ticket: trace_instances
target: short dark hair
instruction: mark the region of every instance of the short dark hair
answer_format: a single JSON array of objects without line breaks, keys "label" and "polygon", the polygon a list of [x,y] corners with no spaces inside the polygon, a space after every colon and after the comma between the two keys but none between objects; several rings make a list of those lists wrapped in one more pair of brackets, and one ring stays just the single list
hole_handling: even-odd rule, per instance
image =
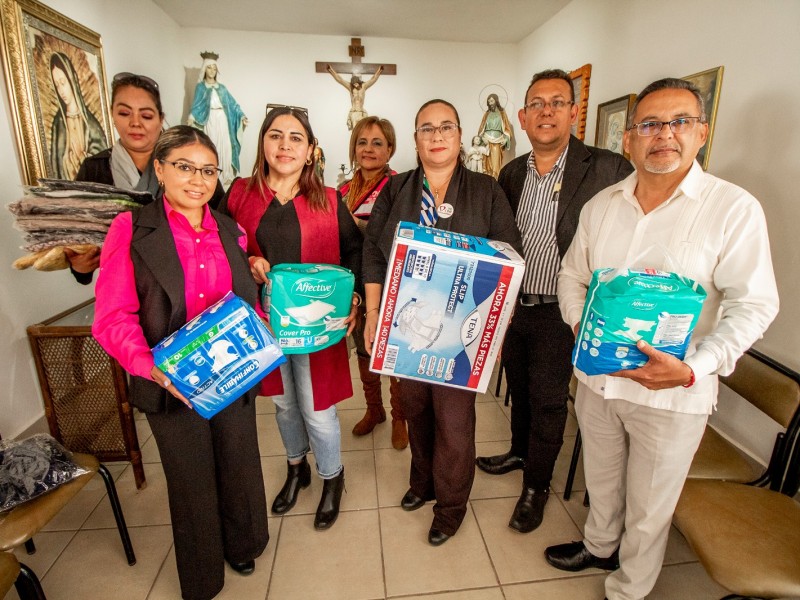
[{"label": "short dark hair", "polygon": [[[422,111],[429,106],[436,104],[441,104],[446,106],[453,110],[456,118],[456,123],[459,129],[459,133],[461,133],[460,117],[457,110],[453,104],[443,99],[435,98],[426,102],[421,106],[416,114],[414,122],[416,129],[419,117]],[[460,153],[460,157],[462,163],[465,160],[466,154],[462,146]],[[417,152],[417,165],[422,165],[419,156]],[[417,136],[415,131],[413,136]]]},{"label": "short dark hair", "polygon": [[159,88],[155,80],[145,76],[126,72],[115,75],[112,81],[111,88],[112,93],[111,102],[112,108],[116,97],[119,90],[126,87],[133,87],[141,89],[147,93],[151,97],[159,115],[163,119],[164,117]]},{"label": "short dark hair", "polygon": [[211,140],[203,131],[187,125],[176,125],[162,132],[153,150],[153,159],[160,161],[166,160],[167,157],[172,150],[196,143],[198,143],[210,150],[214,155],[218,161],[219,159],[217,150],[214,144]]},{"label": "short dark hair", "polygon": [[534,84],[541,80],[555,79],[559,79],[563,81],[568,85],[570,92],[570,100],[574,103],[575,99],[573,83],[568,72],[560,69],[549,69],[539,72],[534,75],[526,91],[523,99],[523,103],[527,102],[527,95]]},{"label": "short dark hair", "polygon": [[698,109],[700,118],[700,122],[705,123],[707,119],[706,116],[704,99],[698,88],[691,83],[682,79],[674,78],[663,78],[652,83],[647,86],[637,95],[627,119],[626,128],[630,129],[633,124],[637,108],[641,101],[648,95],[657,91],[668,89],[677,89],[686,90],[692,93],[695,97],[698,104]]}]

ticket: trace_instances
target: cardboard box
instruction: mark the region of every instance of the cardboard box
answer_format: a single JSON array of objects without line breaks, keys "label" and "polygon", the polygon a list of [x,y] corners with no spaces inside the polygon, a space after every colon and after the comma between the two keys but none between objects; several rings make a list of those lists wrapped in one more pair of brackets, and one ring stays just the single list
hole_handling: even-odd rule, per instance
[{"label": "cardboard box", "polygon": [[200,415],[208,419],[233,402],[253,387],[270,372],[286,361],[274,338],[250,305],[230,291],[223,298],[156,345],[152,350],[156,366],[166,374],[178,390],[189,400]]},{"label": "cardboard box", "polygon": [[514,305],[524,272],[524,260],[510,245],[473,236],[424,227],[410,222],[400,222],[398,226],[388,266],[377,330],[371,358],[371,369],[375,372],[450,386],[482,393],[486,390]]}]

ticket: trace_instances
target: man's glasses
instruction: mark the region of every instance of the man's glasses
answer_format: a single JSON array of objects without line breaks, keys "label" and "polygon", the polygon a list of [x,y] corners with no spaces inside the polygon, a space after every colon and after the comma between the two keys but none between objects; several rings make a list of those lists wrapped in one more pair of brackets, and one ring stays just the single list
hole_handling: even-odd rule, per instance
[{"label": "man's glasses", "polygon": [[638,136],[649,137],[658,135],[661,131],[664,125],[668,125],[672,133],[676,134],[680,134],[688,132],[692,130],[697,122],[701,121],[702,117],[684,117],[666,121],[647,121],[632,125],[629,129],[636,129]]},{"label": "man's glasses", "polygon": [[429,140],[433,138],[435,133],[439,131],[444,138],[451,138],[455,136],[459,128],[457,124],[450,122],[446,122],[437,127],[429,125],[423,125],[415,130],[420,139],[425,140]]},{"label": "man's glasses", "polygon": [[274,109],[287,108],[293,110],[298,111],[302,113],[308,118],[308,109],[303,107],[281,104],[275,104],[269,103],[266,107],[267,114]]},{"label": "man's glasses", "polygon": [[566,106],[574,104],[574,102],[557,99],[546,102],[538,99],[530,102],[524,105],[524,109],[529,109],[535,112],[542,112],[546,106],[550,106],[553,112],[557,112],[565,108]]},{"label": "man's glasses", "polygon": [[203,179],[207,181],[214,181],[222,170],[217,167],[206,166],[200,167],[196,167],[185,162],[179,161],[174,162],[165,160],[160,160],[159,162],[172,165],[180,177],[187,179],[193,177],[195,173],[199,171]]}]

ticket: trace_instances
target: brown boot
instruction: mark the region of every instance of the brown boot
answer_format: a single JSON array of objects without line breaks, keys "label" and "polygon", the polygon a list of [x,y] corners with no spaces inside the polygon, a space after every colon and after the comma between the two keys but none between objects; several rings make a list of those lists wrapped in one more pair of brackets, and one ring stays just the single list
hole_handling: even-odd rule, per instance
[{"label": "brown boot", "polygon": [[406,448],[409,442],[406,421],[403,419],[393,419],[392,424],[392,446],[398,450],[402,450]]},{"label": "brown boot", "polygon": [[367,406],[367,410],[365,415],[354,427],[352,431],[354,435],[359,436],[365,435],[373,431],[374,428],[377,424],[386,421],[386,414],[382,404],[380,375],[369,370],[369,357],[358,356],[357,359],[359,370]]}]

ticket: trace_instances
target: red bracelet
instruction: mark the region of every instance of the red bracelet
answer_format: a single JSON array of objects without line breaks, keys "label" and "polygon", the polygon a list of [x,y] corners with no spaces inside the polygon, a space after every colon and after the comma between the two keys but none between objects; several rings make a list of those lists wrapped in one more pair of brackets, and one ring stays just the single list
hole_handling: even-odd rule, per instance
[{"label": "red bracelet", "polygon": [[682,387],[686,388],[690,388],[694,385],[696,380],[695,377],[694,371],[689,366],[690,370],[690,381],[682,386]]}]

